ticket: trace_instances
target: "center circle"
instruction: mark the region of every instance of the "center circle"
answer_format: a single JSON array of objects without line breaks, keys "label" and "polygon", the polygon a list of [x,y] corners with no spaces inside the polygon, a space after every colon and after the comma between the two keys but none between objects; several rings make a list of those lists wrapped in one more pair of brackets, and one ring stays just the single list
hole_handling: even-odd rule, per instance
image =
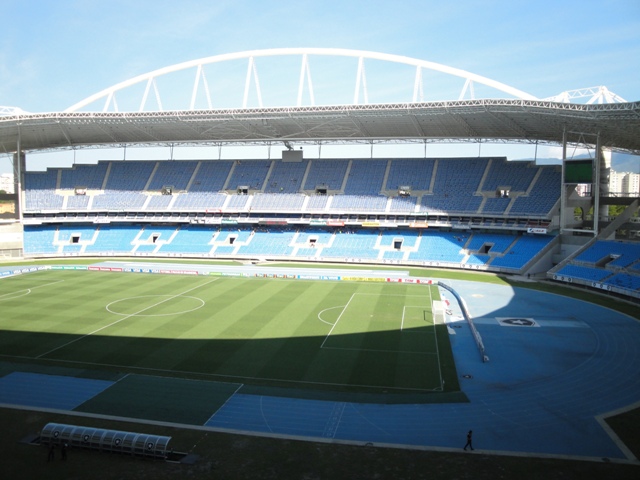
[{"label": "center circle", "polygon": [[110,303],[105,307],[108,312],[117,315],[137,317],[158,317],[183,314],[191,312],[201,308],[205,305],[204,301],[198,297],[167,295],[144,295],[146,296],[127,297]]}]

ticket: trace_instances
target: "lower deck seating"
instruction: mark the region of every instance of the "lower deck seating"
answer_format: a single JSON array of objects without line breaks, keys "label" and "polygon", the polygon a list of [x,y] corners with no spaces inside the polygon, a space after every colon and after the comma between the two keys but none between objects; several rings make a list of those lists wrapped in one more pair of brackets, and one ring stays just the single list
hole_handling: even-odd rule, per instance
[{"label": "lower deck seating", "polygon": [[436,263],[451,266],[477,266],[519,269],[535,256],[554,237],[501,234],[408,229],[350,228],[345,227],[327,228],[312,227],[231,225],[165,225],[70,224],[55,226],[25,226],[24,236],[25,255],[50,254],[103,254],[215,256],[298,258],[302,257],[323,260],[369,261],[380,262],[391,261],[412,264]]}]

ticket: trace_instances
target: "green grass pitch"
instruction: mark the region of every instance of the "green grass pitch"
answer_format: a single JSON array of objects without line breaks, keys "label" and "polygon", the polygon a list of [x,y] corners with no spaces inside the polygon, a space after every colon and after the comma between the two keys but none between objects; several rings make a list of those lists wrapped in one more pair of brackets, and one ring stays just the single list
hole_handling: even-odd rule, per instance
[{"label": "green grass pitch", "polygon": [[51,270],[3,279],[0,292],[0,356],[4,361],[80,369],[212,380],[250,386],[366,393],[407,393],[456,392],[459,388],[446,326],[432,314],[432,302],[439,299],[437,288],[432,286],[375,282],[317,281],[206,276],[184,276]]}]

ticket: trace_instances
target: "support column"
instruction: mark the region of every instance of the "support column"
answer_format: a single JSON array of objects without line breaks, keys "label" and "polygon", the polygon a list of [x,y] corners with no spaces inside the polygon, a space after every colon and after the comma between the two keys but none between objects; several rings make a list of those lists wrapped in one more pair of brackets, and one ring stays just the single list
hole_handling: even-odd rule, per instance
[{"label": "support column", "polygon": [[561,186],[560,209],[560,234],[563,234],[567,227],[566,214],[566,187],[564,182],[565,176],[567,144],[566,128],[563,128],[562,143],[562,153],[561,176]]},{"label": "support column", "polygon": [[24,195],[23,186],[23,172],[25,171],[26,159],[25,155],[21,151],[19,139],[17,152],[13,156],[14,191],[16,196],[16,213],[19,220],[22,224],[23,216]]},{"label": "support column", "polygon": [[[593,231],[594,237],[598,235],[599,229],[599,223],[602,213],[600,210],[601,178],[601,170],[602,156],[599,132],[596,137],[596,142],[595,155],[593,169],[592,191],[593,199],[593,213],[594,211],[593,220]],[[604,206],[607,210],[608,207]]]}]

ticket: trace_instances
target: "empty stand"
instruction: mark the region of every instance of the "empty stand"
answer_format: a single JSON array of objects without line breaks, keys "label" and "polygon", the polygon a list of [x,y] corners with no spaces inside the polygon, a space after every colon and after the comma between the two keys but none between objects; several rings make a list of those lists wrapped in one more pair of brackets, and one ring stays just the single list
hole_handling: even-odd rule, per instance
[{"label": "empty stand", "polygon": [[[277,160],[108,161],[25,174],[25,212],[45,222],[56,221],[59,225],[25,226],[24,249],[26,255],[51,254],[90,255],[94,254],[226,256],[245,258],[294,258],[423,264],[430,262],[458,268],[467,266],[504,271],[518,271],[547,246],[553,236],[514,235],[514,230],[525,231],[529,215],[547,217],[559,198],[560,171],[555,167],[540,167],[528,162],[509,162],[502,158],[455,158],[447,159],[407,158],[399,159],[303,159],[300,163]],[[638,253],[631,249],[596,247],[577,263],[607,264],[609,278],[631,272],[630,264],[639,271]],[[480,228],[504,229],[506,234],[474,231]],[[619,277],[615,284],[634,284],[635,278]],[[314,228],[321,221],[336,227]]]}]

